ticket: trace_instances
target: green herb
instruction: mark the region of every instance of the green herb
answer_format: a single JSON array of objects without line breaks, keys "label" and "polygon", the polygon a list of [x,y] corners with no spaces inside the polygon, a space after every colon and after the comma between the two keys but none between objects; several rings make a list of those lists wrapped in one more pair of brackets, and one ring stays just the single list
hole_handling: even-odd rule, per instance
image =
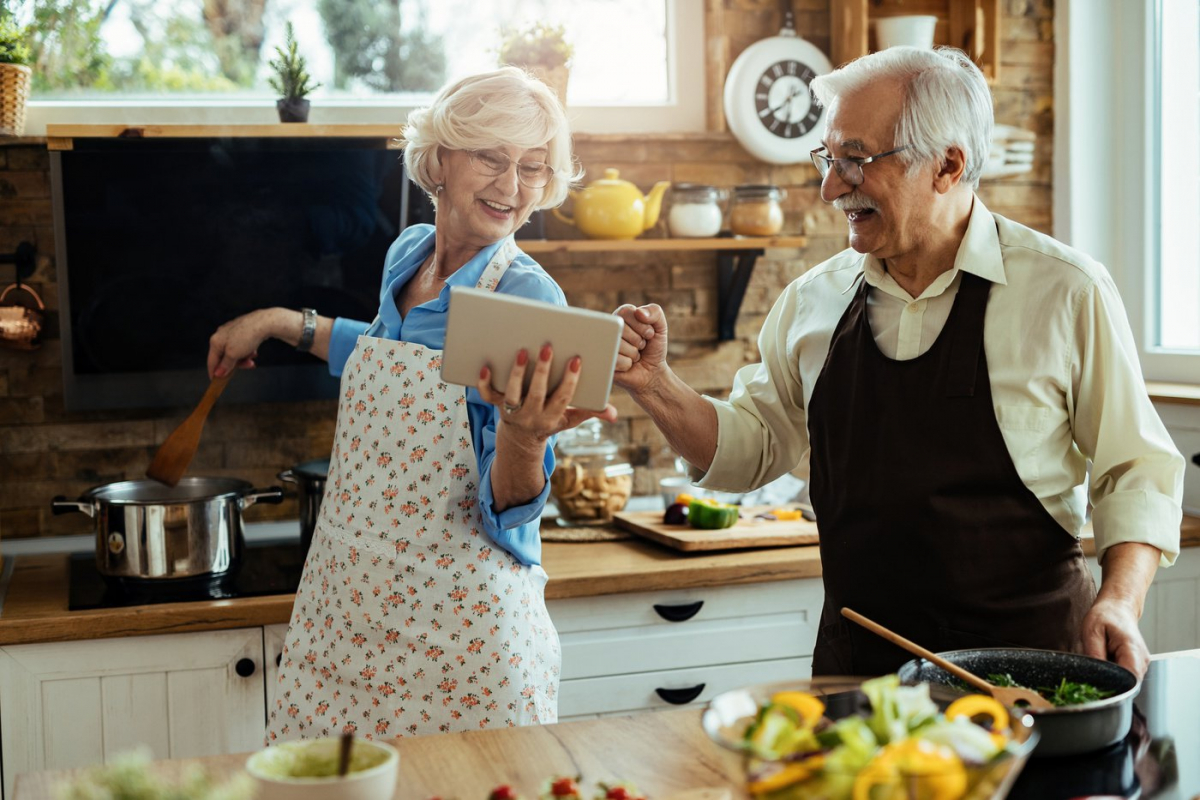
[{"label": "green herb", "polygon": [[7,14],[0,13],[0,63],[27,65],[32,62],[32,51],[26,40],[26,30],[16,24],[12,17]]},{"label": "green herb", "polygon": [[1100,700],[1112,696],[1114,692],[1101,690],[1090,684],[1069,681],[1064,677],[1058,687],[1039,687],[1038,691],[1055,706],[1062,706],[1075,705]]}]

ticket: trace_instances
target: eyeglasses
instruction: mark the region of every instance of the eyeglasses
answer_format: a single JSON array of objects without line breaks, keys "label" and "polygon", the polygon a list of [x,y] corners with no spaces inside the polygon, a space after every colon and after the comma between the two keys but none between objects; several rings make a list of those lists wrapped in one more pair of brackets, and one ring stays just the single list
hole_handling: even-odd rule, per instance
[{"label": "eyeglasses", "polygon": [[906,145],[899,148],[867,157],[848,157],[836,158],[829,156],[827,148],[820,147],[810,151],[811,158],[819,173],[823,181],[832,167],[844,182],[852,186],[858,186],[864,181],[863,166],[878,160],[909,149],[910,145]]},{"label": "eyeglasses", "polygon": [[507,173],[511,165],[515,163],[517,167],[517,176],[520,183],[530,188],[543,188],[549,183],[556,171],[545,162],[515,162],[504,153],[492,150],[466,151],[473,169],[480,174],[492,177]]}]

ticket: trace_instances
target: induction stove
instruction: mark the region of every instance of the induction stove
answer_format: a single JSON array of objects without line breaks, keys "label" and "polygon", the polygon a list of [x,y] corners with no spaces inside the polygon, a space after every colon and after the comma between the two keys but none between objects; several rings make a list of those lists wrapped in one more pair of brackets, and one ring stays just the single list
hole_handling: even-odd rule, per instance
[{"label": "induction stove", "polygon": [[116,579],[104,576],[98,571],[93,553],[74,554],[70,557],[68,603],[69,610],[96,609],[142,605],[224,599],[294,593],[298,587],[304,563],[305,551],[296,539],[249,543],[244,547],[239,563],[227,573],[207,577],[149,581],[145,580]]}]

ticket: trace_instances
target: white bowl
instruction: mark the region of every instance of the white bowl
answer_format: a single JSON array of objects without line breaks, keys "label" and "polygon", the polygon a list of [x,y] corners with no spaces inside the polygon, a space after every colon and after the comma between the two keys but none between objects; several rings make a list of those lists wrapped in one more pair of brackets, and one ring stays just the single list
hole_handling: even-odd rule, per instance
[{"label": "white bowl", "polygon": [[[303,762],[308,767],[314,759],[319,765],[331,765],[330,772],[335,771],[340,744],[340,738],[323,738],[281,743],[258,751],[247,759],[246,769],[257,784],[256,800],[324,800],[331,797],[340,800],[391,800],[396,789],[399,760],[399,751],[386,743],[355,738],[351,754],[352,770],[344,777],[292,777],[291,772]],[[376,762],[366,768],[353,770],[355,758]]]}]

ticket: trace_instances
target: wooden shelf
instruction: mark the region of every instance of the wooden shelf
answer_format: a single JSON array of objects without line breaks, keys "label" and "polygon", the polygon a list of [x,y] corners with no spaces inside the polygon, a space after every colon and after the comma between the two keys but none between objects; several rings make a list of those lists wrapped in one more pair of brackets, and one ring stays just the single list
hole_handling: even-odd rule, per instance
[{"label": "wooden shelf", "polygon": [[109,125],[57,124],[47,125],[47,145],[49,150],[70,150],[73,138],[134,138],[157,139],[182,138],[301,138],[332,137],[389,138],[389,147],[399,147],[391,142],[400,132],[399,125],[361,124],[315,125],[307,123],[250,125]]},{"label": "wooden shelf", "polygon": [[932,15],[938,17],[934,40],[935,44],[954,46],[967,52],[980,67],[989,83],[995,84],[999,79],[1000,65],[1000,0],[831,0],[831,60],[836,67],[872,51],[875,46],[874,35],[870,25],[871,20],[886,17],[908,15]]},{"label": "wooden shelf", "polygon": [[772,237],[675,238],[614,240],[585,239],[581,240],[517,240],[518,245],[525,253],[649,252],[654,251],[722,251],[761,250],[769,248],[801,248],[808,244],[805,236],[776,236]]},{"label": "wooden shelf", "polygon": [[802,248],[808,244],[805,236],[776,236],[767,237],[677,238],[618,240],[517,240],[518,246],[528,254],[563,253],[695,251],[712,251],[717,253],[718,275],[718,341],[728,341],[735,338],[736,322],[757,258],[768,248]]},{"label": "wooden shelf", "polygon": [[1146,386],[1151,399],[1160,402],[1200,406],[1200,385],[1194,384],[1189,384],[1147,381]]}]

